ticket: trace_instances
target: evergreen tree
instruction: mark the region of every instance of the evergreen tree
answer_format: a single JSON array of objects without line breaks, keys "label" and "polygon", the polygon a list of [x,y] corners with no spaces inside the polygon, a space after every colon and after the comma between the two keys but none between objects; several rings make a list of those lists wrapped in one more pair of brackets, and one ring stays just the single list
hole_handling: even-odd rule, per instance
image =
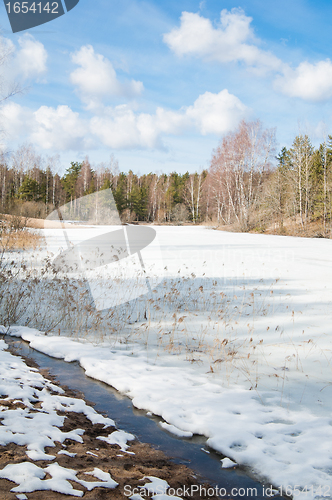
[{"label": "evergreen tree", "polygon": [[39,197],[39,185],[37,181],[33,179],[32,179],[28,176],[26,176],[23,181],[19,189],[18,194],[18,195],[21,200],[28,201],[38,201]]},{"label": "evergreen tree", "polygon": [[77,180],[81,171],[83,164],[78,162],[71,162],[71,167],[68,168],[64,176],[61,180],[61,184],[66,194],[67,201],[72,201],[76,196],[76,186]]},{"label": "evergreen tree", "polygon": [[105,178],[101,187],[100,190],[110,189],[111,187],[111,183],[110,179],[106,178]]},{"label": "evergreen tree", "polygon": [[122,214],[127,207],[126,187],[127,181],[125,173],[121,173],[118,180],[116,189],[113,191],[113,195],[116,205],[118,211],[120,215]]}]

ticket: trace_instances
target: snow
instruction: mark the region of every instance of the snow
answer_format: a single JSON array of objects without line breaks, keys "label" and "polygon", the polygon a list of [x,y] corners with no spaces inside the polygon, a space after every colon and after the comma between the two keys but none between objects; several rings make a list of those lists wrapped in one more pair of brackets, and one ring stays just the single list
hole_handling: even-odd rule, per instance
[{"label": "snow", "polygon": [[76,479],[76,481],[83,485],[89,491],[97,487],[104,487],[112,489],[116,487],[118,484],[112,479],[110,474],[105,472],[98,468],[95,468],[94,471],[90,472],[86,472],[85,474],[90,475],[92,475],[101,481],[93,482],[89,482],[81,480],[80,481]]},{"label": "snow", "polygon": [[127,442],[135,439],[134,435],[121,430],[117,431],[114,431],[106,437],[104,436],[98,436],[97,439],[99,439],[108,443],[109,444],[116,444],[120,446],[121,451],[128,453],[133,454],[133,452],[128,452],[127,450],[129,446]]},{"label": "snow", "polygon": [[168,488],[169,488],[169,484],[165,480],[158,478],[154,476],[147,476],[142,479],[149,479],[150,482],[144,484],[141,488],[146,490],[148,493],[153,494],[165,494]]},{"label": "snow", "polygon": [[[6,350],[7,346],[4,341],[0,339],[0,444],[4,446],[11,443],[27,447],[27,455],[32,461],[45,460],[53,460],[57,457],[45,453],[45,447],[55,447],[55,442],[61,443],[68,438],[83,443],[84,429],[75,429],[69,432],[64,432],[60,430],[66,417],[56,412],[72,412],[83,413],[94,423],[102,424],[107,428],[114,425],[114,421],[99,414],[80,399],[64,396],[63,390],[42,376],[35,368],[31,368],[26,365],[22,358],[14,356]],[[24,461],[20,463],[6,465],[0,472],[0,478],[4,478],[18,484],[11,489],[19,500],[27,498],[24,494],[38,490],[43,491],[47,490],[79,497],[83,496],[83,491],[75,489],[69,481],[76,482],[89,491],[97,487],[114,488],[118,485],[108,473],[97,468],[83,473],[95,476],[99,481],[89,481],[81,480],[76,477],[77,471],[62,467],[56,462],[44,468],[38,466],[31,462]],[[125,438],[133,440],[134,436],[118,431],[114,431],[119,433],[118,441],[125,445]],[[76,453],[70,453],[65,450],[60,450],[57,454],[64,454],[70,457],[75,457]],[[44,479],[47,473],[52,478]]]},{"label": "snow", "polygon": [[[100,481],[93,481],[93,482],[81,480],[76,477],[77,472],[71,469],[62,467],[55,463],[43,469],[30,462],[25,462],[17,464],[10,464],[0,471],[0,478],[5,478],[19,485],[11,489],[12,492],[29,493],[37,490],[44,491],[52,491],[73,496],[82,497],[84,492],[80,490],[75,490],[69,480],[82,485],[89,491],[97,487],[114,488],[118,485],[111,477],[109,473],[106,473],[95,467],[94,471],[85,473],[96,477]],[[52,479],[43,479],[46,473],[50,475]]]},{"label": "snow", "polygon": [[222,464],[222,468],[229,468],[237,466],[237,464],[233,461],[226,457],[227,458],[225,458],[221,460]]},{"label": "snow", "polygon": [[184,431],[178,428],[173,425],[168,424],[165,422],[161,422],[159,425],[164,429],[173,434],[179,437],[185,437],[189,438],[193,436],[193,434],[192,432]]},{"label": "snow", "polygon": [[60,454],[62,454],[68,456],[72,458],[76,456],[78,454],[74,453],[71,453],[65,450],[61,450],[57,453]]},{"label": "snow", "polygon": [[[299,496],[308,499],[319,495],[319,485],[332,497],[332,388],[331,377],[332,355],[331,316],[332,292],[332,241],[324,240],[221,232],[199,227],[155,227],[158,233],[165,276],[152,295],[139,298],[123,307],[114,328],[117,334],[97,344],[98,332],[89,337],[84,331],[79,338],[44,335],[36,330],[17,326],[11,328],[10,334],[22,337],[34,348],[65,361],[78,361],[88,376],[107,383],[130,397],[136,407],[160,416],[169,425],[189,434],[203,434],[209,439],[207,444],[241,466],[247,467],[266,483],[270,481],[275,486],[308,487]],[[20,399],[20,390],[16,387],[17,394],[10,397]],[[159,253],[156,257],[158,269],[161,263]],[[76,229],[75,237],[80,239],[80,230]]]},{"label": "snow", "polygon": [[[22,446],[26,445],[28,449],[27,454],[32,460],[53,460],[56,456],[45,453],[45,446],[54,447],[55,440],[61,443],[68,438],[82,442],[81,434],[85,431],[79,429],[69,432],[64,432],[59,429],[63,424],[65,417],[58,415],[57,410],[66,409],[71,412],[76,407],[74,400],[58,394],[60,389],[45,379],[33,369],[27,367],[23,360],[13,356],[4,350],[6,343],[1,339],[0,344],[0,393],[2,400],[0,407],[0,416],[2,423],[0,427],[0,443],[3,447],[12,442]],[[87,406],[81,399],[77,404],[94,418],[95,411]],[[21,403],[13,409],[6,406],[6,400],[14,400],[13,403]],[[42,407],[36,412],[31,403],[38,401]],[[106,425],[112,425],[114,421],[106,420],[100,415],[102,422]],[[56,394],[50,394],[56,390]]]},{"label": "snow", "polygon": [[93,456],[98,457],[98,455],[92,452],[88,451],[86,451],[86,454],[92,455]]},{"label": "snow", "polygon": [[[140,488],[145,490],[152,495],[153,500],[181,500],[181,497],[176,496],[167,494],[167,491],[170,487],[167,481],[161,479],[154,476],[147,476],[142,479],[149,479],[150,483],[146,483],[142,486]],[[138,500],[142,499],[142,496],[137,494],[130,497],[131,500]]]}]

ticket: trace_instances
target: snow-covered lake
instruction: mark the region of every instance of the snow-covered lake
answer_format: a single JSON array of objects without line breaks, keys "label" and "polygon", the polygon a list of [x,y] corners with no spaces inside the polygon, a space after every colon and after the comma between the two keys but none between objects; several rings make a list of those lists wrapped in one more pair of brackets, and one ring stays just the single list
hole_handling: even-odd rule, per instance
[{"label": "snow-covered lake", "polygon": [[[331,338],[332,270],[332,241],[324,240],[221,232],[202,227],[155,227],[161,249],[155,255],[141,252],[148,272],[151,262],[161,275],[155,280],[156,290],[131,302],[127,307],[115,334],[97,343],[97,335],[80,338],[51,337],[23,327],[12,327],[12,333],[29,341],[34,348],[67,361],[78,360],[89,376],[105,382],[131,397],[135,406],[162,416],[178,435],[203,434],[209,438],[208,444],[239,464],[246,466],[264,481],[271,483],[281,492],[304,498],[332,497],[332,345]],[[79,229],[74,229],[67,234],[74,243],[82,238]],[[133,282],[121,283],[122,287],[133,288]],[[57,230],[53,230],[54,241],[58,240]]]}]

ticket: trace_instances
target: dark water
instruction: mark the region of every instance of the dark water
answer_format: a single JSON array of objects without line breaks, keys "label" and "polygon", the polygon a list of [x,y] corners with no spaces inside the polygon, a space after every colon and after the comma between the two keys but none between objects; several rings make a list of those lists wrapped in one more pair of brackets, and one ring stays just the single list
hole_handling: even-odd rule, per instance
[{"label": "dark water", "polygon": [[155,416],[147,416],[146,412],[134,408],[130,399],[122,395],[109,386],[88,377],[77,362],[69,363],[48,356],[30,348],[28,344],[20,339],[6,338],[6,342],[15,353],[30,357],[42,368],[46,368],[62,384],[67,385],[70,389],[81,391],[89,402],[94,403],[96,411],[105,414],[116,422],[118,428],[134,434],[141,442],[145,442],[161,450],[175,462],[184,464],[191,468],[202,480],[206,480],[213,486],[224,488],[229,492],[233,489],[233,498],[250,499],[255,498],[259,499],[270,498],[266,494],[266,489],[269,485],[264,486],[248,476],[245,470],[238,469],[222,469],[220,461],[221,456],[206,446],[206,438],[197,435],[190,439],[179,438],[163,430],[157,423],[162,420]]}]

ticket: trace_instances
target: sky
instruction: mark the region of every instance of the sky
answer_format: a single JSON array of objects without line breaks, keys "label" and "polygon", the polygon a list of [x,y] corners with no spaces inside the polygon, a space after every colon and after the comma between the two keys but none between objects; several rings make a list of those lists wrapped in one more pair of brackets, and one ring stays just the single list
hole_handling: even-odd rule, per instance
[{"label": "sky", "polygon": [[307,133],[315,146],[323,141],[327,134],[332,134],[332,33],[330,26],[332,15],[332,2],[328,0],[257,0],[221,1],[213,0],[193,1],[185,0],[149,1],[127,0],[81,0],[76,7],[61,17],[39,27],[13,34],[7,16],[4,4],[0,3],[0,23],[4,46],[11,51],[11,56],[0,69],[2,86],[7,87],[17,81],[25,91],[2,104],[0,111],[1,127],[4,131],[3,146],[8,153],[23,144],[32,144],[38,153],[46,157],[60,154],[59,173],[63,173],[72,161],[82,161],[87,154],[93,165],[109,161],[112,154],[118,160],[120,171],[140,173],[194,172],[209,166],[213,150],[224,135],[236,129],[241,120],[261,120],[265,128],[276,128],[276,155],[283,146],[290,147],[297,133]]}]

